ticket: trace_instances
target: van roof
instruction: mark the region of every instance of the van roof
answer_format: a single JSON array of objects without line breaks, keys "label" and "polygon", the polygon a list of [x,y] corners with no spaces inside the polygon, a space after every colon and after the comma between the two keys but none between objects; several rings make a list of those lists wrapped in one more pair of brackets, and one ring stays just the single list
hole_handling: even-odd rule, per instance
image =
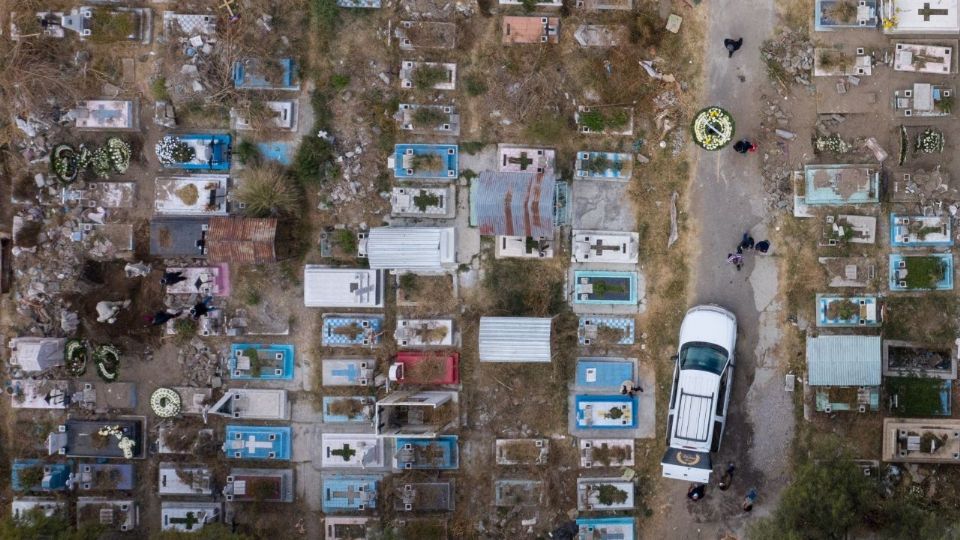
[{"label": "van roof", "polygon": [[683,447],[709,452],[713,430],[713,421],[716,404],[719,376],[706,371],[691,369],[680,370],[677,388],[674,422],[670,446]]}]

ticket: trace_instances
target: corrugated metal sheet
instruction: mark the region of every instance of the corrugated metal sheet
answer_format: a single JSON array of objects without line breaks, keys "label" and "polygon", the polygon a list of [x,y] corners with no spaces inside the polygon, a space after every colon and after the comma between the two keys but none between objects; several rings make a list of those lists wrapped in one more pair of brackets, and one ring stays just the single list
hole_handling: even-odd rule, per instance
[{"label": "corrugated metal sheet", "polygon": [[878,386],[881,382],[881,338],[877,336],[862,336],[847,335],[843,336],[829,336],[807,337],[806,347],[808,374],[808,383],[812,386]]},{"label": "corrugated metal sheet", "polygon": [[553,206],[556,180],[552,173],[487,172],[481,173],[475,181],[478,186],[471,192],[476,194],[475,208],[478,227],[481,235],[501,235],[543,237],[552,238],[554,234]]},{"label": "corrugated metal sheet", "polygon": [[480,361],[487,362],[551,362],[551,318],[515,317],[482,317],[480,322],[479,337],[479,347]]},{"label": "corrugated metal sheet", "polygon": [[371,229],[367,238],[366,249],[370,269],[377,269],[440,272],[444,271],[441,248],[445,229],[418,227],[382,227]]},{"label": "corrugated metal sheet", "polygon": [[210,224],[207,236],[207,254],[210,261],[244,264],[262,264],[276,261],[275,240],[277,228],[277,219],[273,218],[260,219],[254,218],[216,217],[210,219]]}]

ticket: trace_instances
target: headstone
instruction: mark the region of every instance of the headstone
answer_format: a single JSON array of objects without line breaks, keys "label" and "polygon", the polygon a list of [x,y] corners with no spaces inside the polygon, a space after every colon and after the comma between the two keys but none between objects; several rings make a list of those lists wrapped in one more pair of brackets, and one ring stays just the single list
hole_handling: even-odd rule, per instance
[{"label": "headstone", "polygon": [[678,33],[681,26],[682,21],[682,17],[674,14],[670,14],[667,22],[666,29],[672,33]]}]

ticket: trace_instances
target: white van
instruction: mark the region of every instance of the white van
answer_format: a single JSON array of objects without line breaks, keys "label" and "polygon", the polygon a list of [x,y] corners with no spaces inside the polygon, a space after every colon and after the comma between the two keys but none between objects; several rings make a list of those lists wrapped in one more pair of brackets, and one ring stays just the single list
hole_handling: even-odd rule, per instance
[{"label": "white van", "polygon": [[716,305],[701,305],[687,311],[681,326],[678,353],[674,358],[676,362],[667,418],[667,450],[662,460],[663,476],[701,483],[708,483],[712,469],[711,453],[719,449],[724,429],[734,371],[734,354],[737,330],[736,317],[729,311]]}]

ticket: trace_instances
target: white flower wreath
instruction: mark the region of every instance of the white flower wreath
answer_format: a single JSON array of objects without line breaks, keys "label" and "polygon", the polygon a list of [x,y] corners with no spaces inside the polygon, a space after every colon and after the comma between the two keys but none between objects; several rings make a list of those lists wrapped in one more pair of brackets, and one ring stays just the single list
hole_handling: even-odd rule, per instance
[{"label": "white flower wreath", "polygon": [[699,111],[694,118],[692,126],[694,141],[703,148],[710,151],[718,150],[728,144],[732,139],[734,134],[735,122],[729,113],[720,107],[712,106]]},{"label": "white flower wreath", "polygon": [[178,415],[181,409],[181,398],[177,392],[171,389],[162,387],[155,390],[152,394],[150,400],[150,404],[154,414],[162,418],[168,418]]}]

